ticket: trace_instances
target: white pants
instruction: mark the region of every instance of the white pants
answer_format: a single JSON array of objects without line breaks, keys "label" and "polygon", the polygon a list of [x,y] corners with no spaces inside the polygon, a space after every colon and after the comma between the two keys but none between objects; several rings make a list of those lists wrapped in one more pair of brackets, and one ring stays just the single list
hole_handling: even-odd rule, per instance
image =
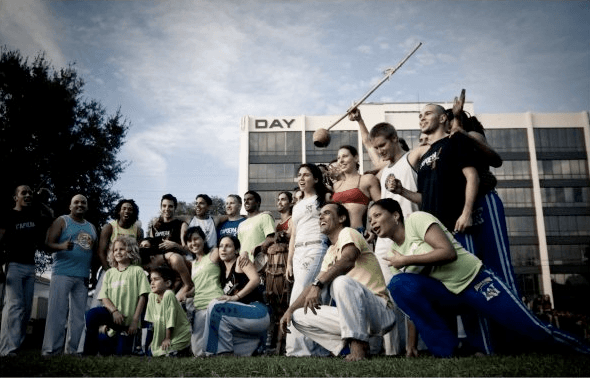
[{"label": "white pants", "polygon": [[198,357],[205,356],[205,352],[206,344],[204,336],[206,327],[207,309],[197,310],[195,309],[194,311],[192,327],[191,340],[191,348],[194,355]]},{"label": "white pants", "polygon": [[385,300],[371,292],[368,288],[348,276],[339,276],[330,284],[330,293],[337,307],[322,305],[315,316],[309,309],[305,315],[303,308],[296,310],[293,314],[293,324],[299,331],[337,356],[346,345],[347,339],[353,339],[365,342],[369,342],[370,335],[382,335],[390,330],[395,325],[395,316],[392,308],[388,308]]},{"label": "white pants", "polygon": [[[304,289],[313,282],[320,271],[323,258],[327,250],[327,245],[323,243],[304,247],[299,247],[295,249],[293,259],[293,272],[294,280],[290,300],[290,305],[296,300]],[[306,338],[294,327],[289,327],[290,332],[286,336],[286,356],[326,356],[330,354],[327,351],[317,345],[311,340]]]},{"label": "white pants", "polygon": [[[51,355],[63,353],[70,354],[77,353],[82,333],[85,326],[85,312],[87,304],[88,293],[88,289],[84,278],[56,275],[52,275],[50,285],[48,311],[42,349],[42,355]],[[64,351],[65,328],[67,322],[68,328],[68,337]]]},{"label": "white pants", "polygon": [[34,291],[35,275],[35,264],[23,264],[11,262],[7,264],[5,302],[2,313],[2,317],[0,343],[0,356],[5,356],[11,353],[16,353],[24,341],[26,334],[26,329],[30,318],[32,307]]},{"label": "white pants", "polygon": [[267,331],[270,324],[270,319],[267,307],[263,304],[259,302],[254,302],[250,304],[246,304],[239,302],[213,300],[209,305],[207,310],[206,325],[203,337],[205,344],[207,355],[212,355],[231,352],[238,356],[251,356],[259,345],[265,345]]}]

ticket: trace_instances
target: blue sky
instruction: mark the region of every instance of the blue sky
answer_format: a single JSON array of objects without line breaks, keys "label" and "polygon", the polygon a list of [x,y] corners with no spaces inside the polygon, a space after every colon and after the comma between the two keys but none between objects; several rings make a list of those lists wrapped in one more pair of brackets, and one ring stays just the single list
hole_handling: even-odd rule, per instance
[{"label": "blue sky", "polygon": [[368,100],[374,102],[450,101],[463,87],[478,113],[589,111],[590,107],[590,3],[586,1],[163,1],[50,1],[0,0],[0,43],[31,57],[43,50],[56,68],[73,63],[86,82],[85,95],[101,102],[111,114],[120,108],[132,127],[120,157],[131,163],[114,189],[139,203],[143,224],[158,213],[159,198],[167,191],[190,203],[199,192],[223,197],[237,191],[239,121],[243,115],[268,116],[339,115],[381,78],[383,69],[397,64],[420,40],[425,45]]}]

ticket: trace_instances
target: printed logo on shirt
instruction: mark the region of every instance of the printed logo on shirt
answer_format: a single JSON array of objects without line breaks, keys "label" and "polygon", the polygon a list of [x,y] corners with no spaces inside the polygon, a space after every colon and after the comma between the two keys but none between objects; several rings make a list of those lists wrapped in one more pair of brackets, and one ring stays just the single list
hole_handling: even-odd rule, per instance
[{"label": "printed logo on shirt", "polygon": [[79,245],[82,249],[89,250],[92,248],[93,241],[91,235],[85,232],[80,232],[76,237],[75,244]]},{"label": "printed logo on shirt", "polygon": [[15,225],[16,230],[20,230],[24,229],[33,228],[35,227],[35,223],[33,222],[22,222],[24,223],[19,223]]},{"label": "printed logo on shirt", "polygon": [[225,286],[224,285],[223,291],[225,295],[229,295],[232,291],[234,286],[234,283],[230,281],[228,281]]},{"label": "printed logo on shirt", "polygon": [[120,281],[115,281],[111,283],[111,288],[115,289],[116,288],[121,287],[125,284],[126,280],[118,280]]},{"label": "printed logo on shirt", "polygon": [[440,148],[439,150],[434,152],[434,153],[423,160],[420,164],[420,170],[426,166],[430,166],[432,170],[436,168],[436,164],[439,159],[439,158],[441,150]]}]

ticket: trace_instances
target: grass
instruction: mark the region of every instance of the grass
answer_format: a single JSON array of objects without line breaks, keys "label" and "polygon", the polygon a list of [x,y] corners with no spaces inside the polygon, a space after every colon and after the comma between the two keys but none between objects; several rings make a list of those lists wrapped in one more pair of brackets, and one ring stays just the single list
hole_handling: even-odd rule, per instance
[{"label": "grass", "polygon": [[63,356],[48,358],[41,357],[39,350],[27,350],[17,357],[0,357],[0,371],[1,376],[141,376],[211,376],[215,377],[236,376],[295,377],[323,376],[330,377],[381,376],[422,376],[588,376],[590,372],[590,357],[554,354],[529,354],[517,356],[469,357],[446,359],[423,357],[411,359],[400,357],[375,357],[366,361],[349,363],[340,358],[314,358],[263,357],[173,358],[121,357],[85,357]]}]

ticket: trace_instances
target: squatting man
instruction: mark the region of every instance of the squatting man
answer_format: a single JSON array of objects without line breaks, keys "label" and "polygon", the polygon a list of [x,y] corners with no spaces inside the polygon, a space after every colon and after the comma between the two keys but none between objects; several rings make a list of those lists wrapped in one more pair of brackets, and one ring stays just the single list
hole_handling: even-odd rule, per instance
[{"label": "squatting man", "polygon": [[[295,329],[338,356],[348,344],[351,353],[346,357],[347,361],[363,360],[369,352],[369,340],[371,336],[382,335],[393,328],[395,321],[392,302],[389,296],[384,278],[375,255],[369,248],[367,243],[361,234],[350,226],[349,213],[342,204],[328,203],[320,211],[320,231],[329,237],[331,244],[323,259],[320,272],[313,283],[307,287],[290,307],[280,321],[280,327],[283,332],[289,333],[288,327],[292,321]],[[329,305],[328,296],[335,302],[335,307]]]}]

